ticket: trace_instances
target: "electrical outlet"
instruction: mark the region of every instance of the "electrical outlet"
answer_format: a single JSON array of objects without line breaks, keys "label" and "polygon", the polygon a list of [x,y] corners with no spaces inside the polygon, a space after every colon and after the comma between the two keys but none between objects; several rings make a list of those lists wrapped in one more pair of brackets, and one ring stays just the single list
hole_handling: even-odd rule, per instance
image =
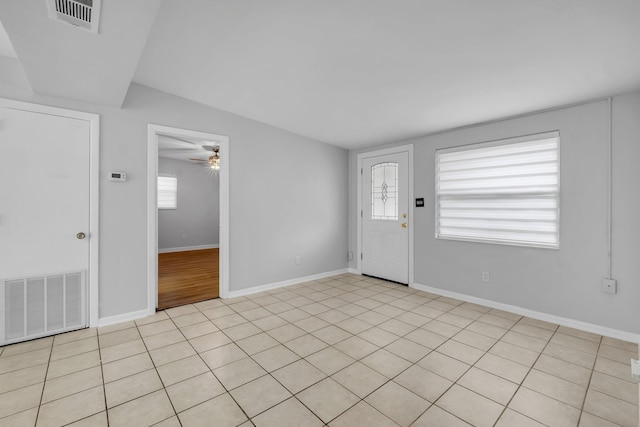
[{"label": "electrical outlet", "polygon": [[296,265],[300,265],[301,263],[301,256],[295,256],[295,263]]},{"label": "electrical outlet", "polygon": [[612,279],[608,279],[606,278],[602,280],[602,291],[605,293],[612,294],[616,294],[617,292],[617,284],[616,280]]},{"label": "electrical outlet", "polygon": [[490,282],[490,273],[487,271],[483,271],[482,274],[482,281],[485,282]]}]

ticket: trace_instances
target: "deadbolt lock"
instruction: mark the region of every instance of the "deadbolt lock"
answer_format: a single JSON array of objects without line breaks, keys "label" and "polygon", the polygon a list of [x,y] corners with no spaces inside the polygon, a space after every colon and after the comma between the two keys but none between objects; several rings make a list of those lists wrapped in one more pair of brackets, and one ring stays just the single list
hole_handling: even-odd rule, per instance
[{"label": "deadbolt lock", "polygon": [[77,239],[83,240],[86,236],[86,234],[82,232],[80,232],[76,234]]},{"label": "deadbolt lock", "polygon": [[407,214],[405,212],[403,215],[404,220],[405,219],[407,218]]},{"label": "deadbolt lock", "polygon": [[407,223],[403,223],[401,224],[402,228],[407,228],[408,224],[407,226]]}]

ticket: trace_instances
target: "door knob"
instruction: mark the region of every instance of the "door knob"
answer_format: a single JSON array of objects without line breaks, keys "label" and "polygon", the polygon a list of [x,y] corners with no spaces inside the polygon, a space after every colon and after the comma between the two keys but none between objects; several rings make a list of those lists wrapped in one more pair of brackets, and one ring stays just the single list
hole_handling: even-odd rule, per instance
[{"label": "door knob", "polygon": [[401,224],[402,228],[407,228],[408,224],[407,226],[407,223],[403,223]]},{"label": "door knob", "polygon": [[86,234],[82,232],[80,232],[76,234],[77,239],[83,240],[86,236]]}]

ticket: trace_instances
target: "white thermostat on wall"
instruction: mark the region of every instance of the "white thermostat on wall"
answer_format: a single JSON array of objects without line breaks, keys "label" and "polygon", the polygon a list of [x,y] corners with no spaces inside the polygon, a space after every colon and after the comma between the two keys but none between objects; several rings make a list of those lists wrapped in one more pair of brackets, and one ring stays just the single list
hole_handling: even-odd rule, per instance
[{"label": "white thermostat on wall", "polygon": [[124,172],[110,172],[109,174],[109,178],[107,178],[111,181],[119,181],[121,182],[126,180],[126,173]]}]

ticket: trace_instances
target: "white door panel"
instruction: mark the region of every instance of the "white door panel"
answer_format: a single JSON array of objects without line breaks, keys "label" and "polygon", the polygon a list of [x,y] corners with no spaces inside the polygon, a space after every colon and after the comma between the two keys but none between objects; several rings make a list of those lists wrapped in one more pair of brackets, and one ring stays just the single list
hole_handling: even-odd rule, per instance
[{"label": "white door panel", "polygon": [[409,202],[408,183],[408,152],[404,152],[362,159],[362,171],[362,273],[402,283],[408,283],[409,236],[408,227]]},{"label": "white door panel", "polygon": [[[89,264],[90,126],[88,121],[3,107],[0,107],[0,281],[0,290],[4,296],[0,300],[0,324],[3,335],[5,328],[12,333],[0,337],[0,342],[32,338],[37,335],[78,328],[86,325],[86,275]],[[86,233],[85,239],[77,239],[77,233]],[[24,336],[19,336],[19,328],[24,326]]]}]

